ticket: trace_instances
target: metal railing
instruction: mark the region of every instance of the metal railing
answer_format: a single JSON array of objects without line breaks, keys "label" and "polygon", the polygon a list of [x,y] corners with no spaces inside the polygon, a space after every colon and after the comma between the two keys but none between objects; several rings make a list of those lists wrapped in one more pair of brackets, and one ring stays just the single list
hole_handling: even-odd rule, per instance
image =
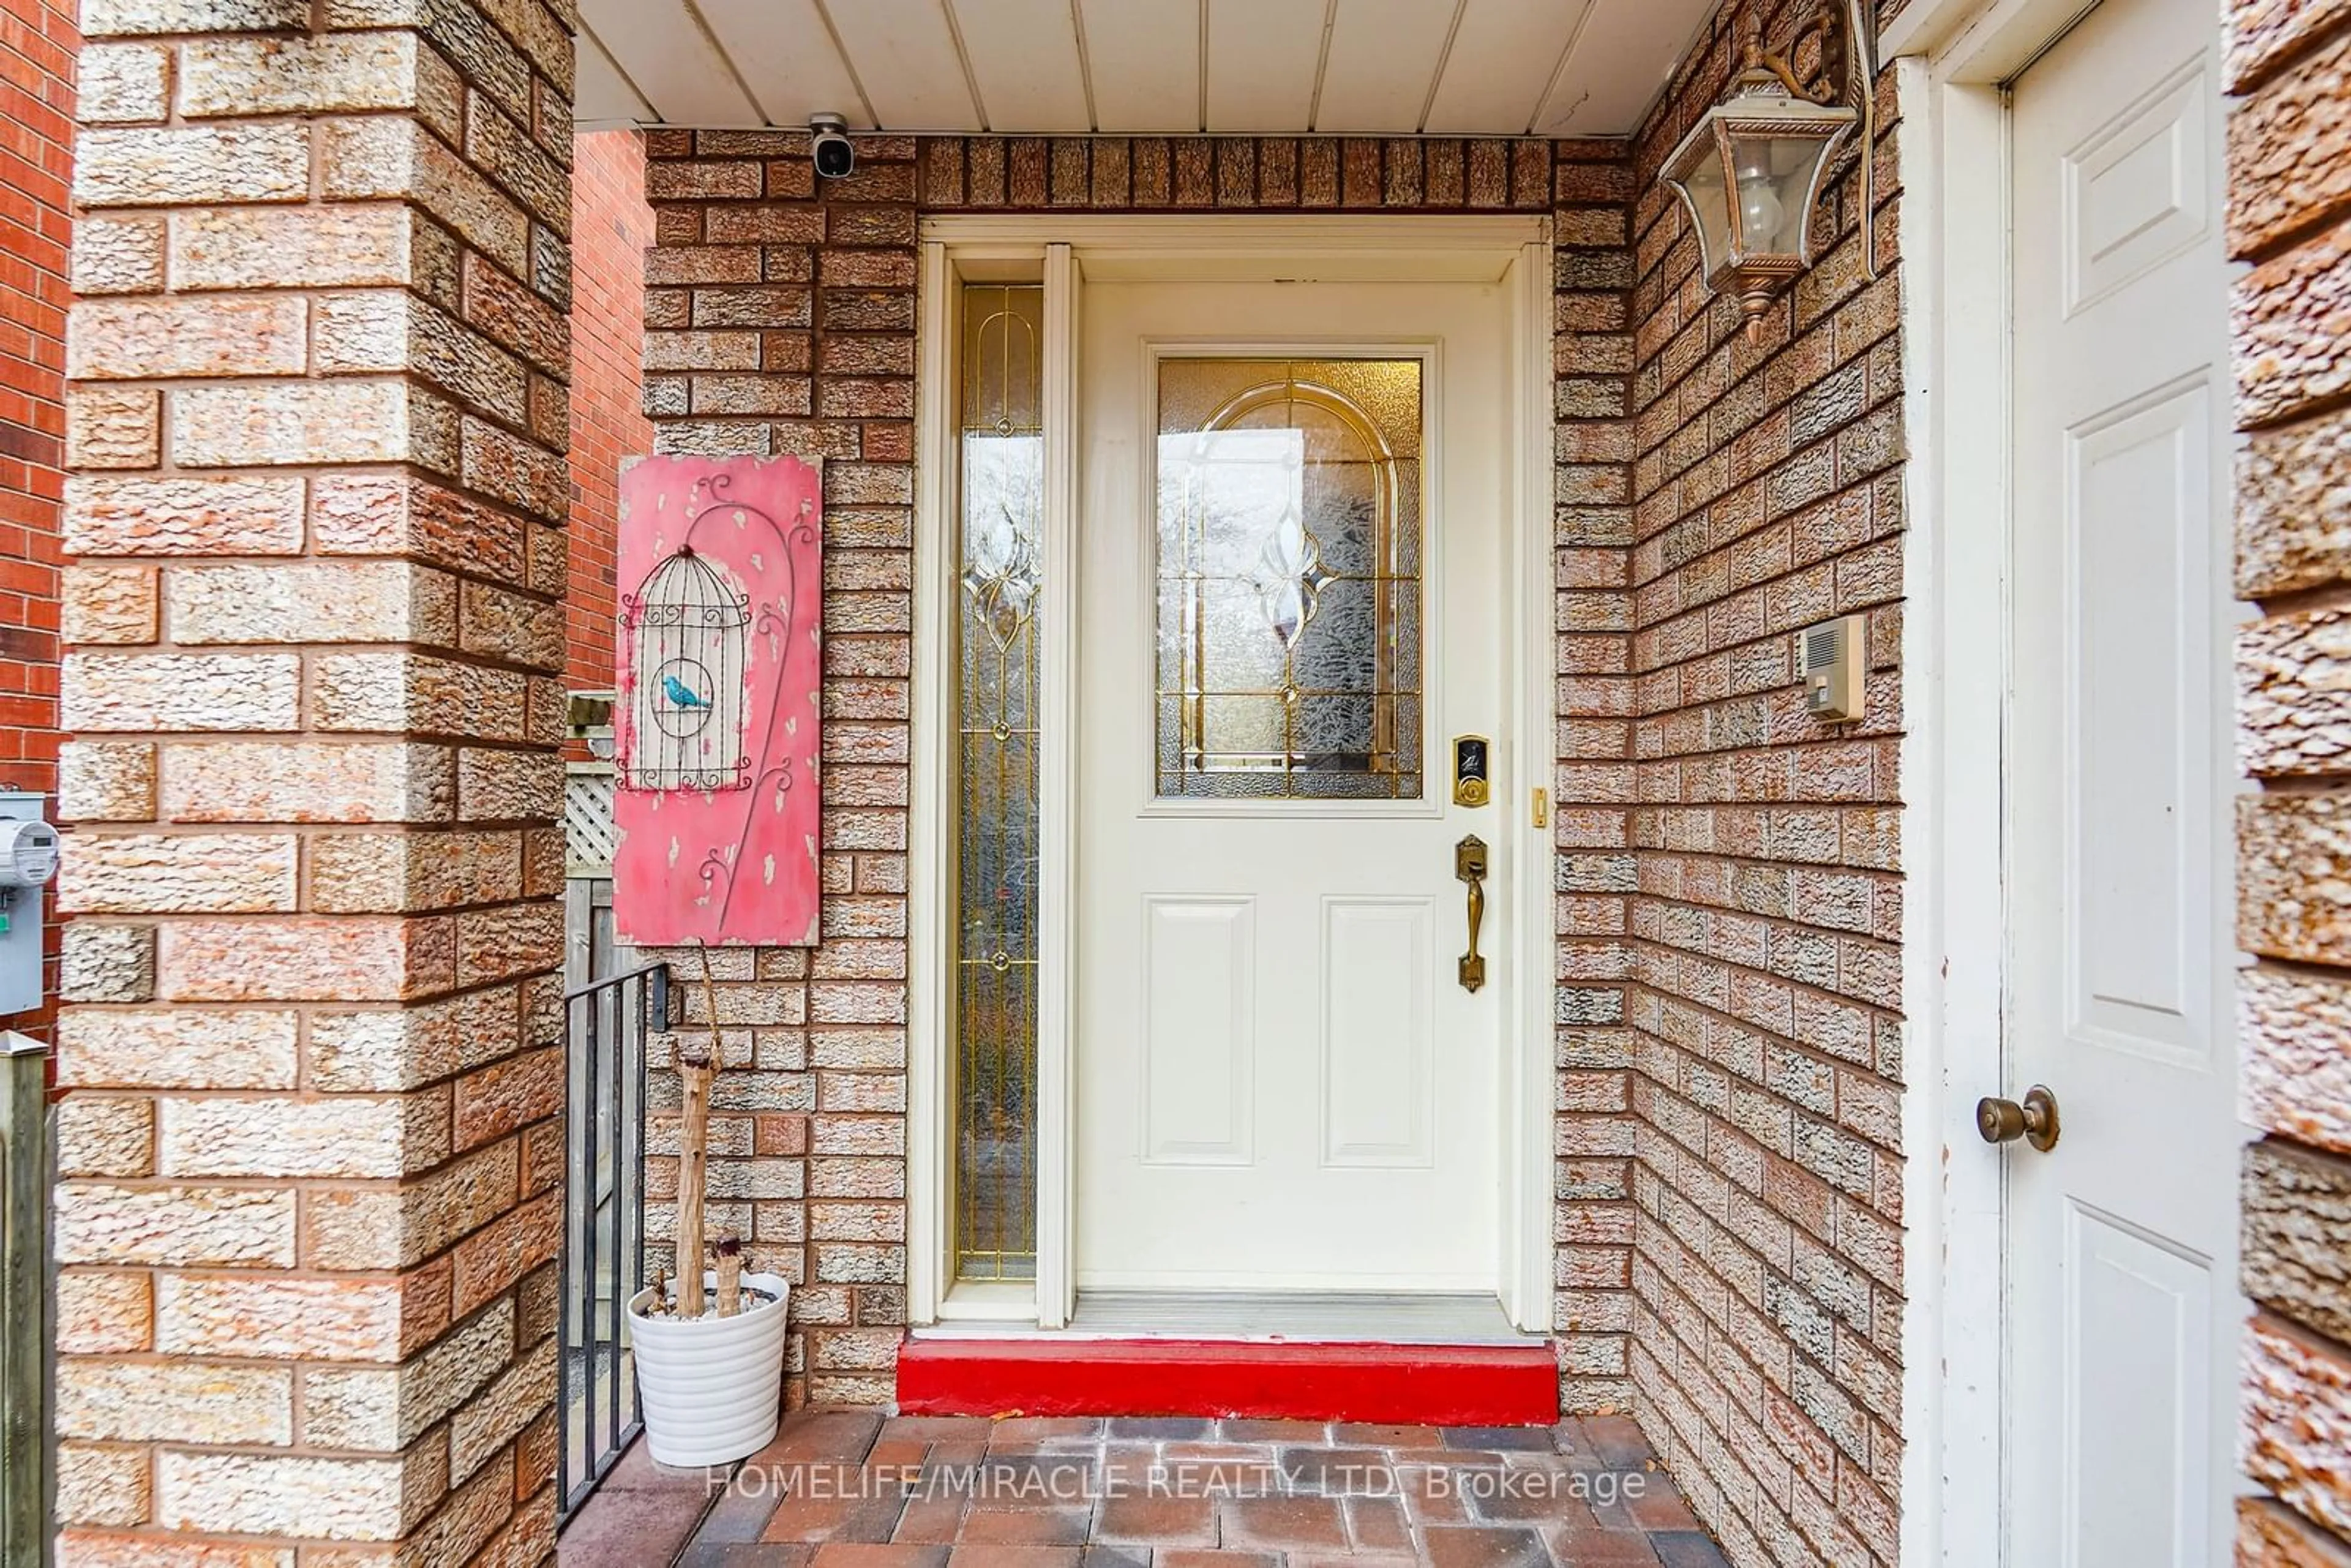
[{"label": "metal railing", "polygon": [[15,1031],[0,1031],[0,1563],[37,1568],[49,1561],[48,1370],[48,1221],[51,1168],[46,1046]]},{"label": "metal railing", "polygon": [[567,992],[567,1085],[565,1211],[560,1262],[559,1396],[563,1428],[557,1460],[559,1508],[566,1520],[590,1496],[642,1427],[627,1331],[626,1303],[644,1284],[644,1176],[648,1034],[671,1026],[669,969],[654,963]]}]

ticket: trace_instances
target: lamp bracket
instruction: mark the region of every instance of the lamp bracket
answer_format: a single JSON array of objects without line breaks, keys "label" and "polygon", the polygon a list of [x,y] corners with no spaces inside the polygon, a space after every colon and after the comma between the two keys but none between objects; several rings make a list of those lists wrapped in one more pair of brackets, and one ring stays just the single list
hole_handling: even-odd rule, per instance
[{"label": "lamp bracket", "polygon": [[[1861,211],[1860,223],[1864,273],[1873,281],[1878,276],[1875,243],[1876,180],[1875,176],[1876,42],[1873,14],[1866,0],[1819,0],[1813,13],[1798,26],[1784,55],[1763,51],[1758,37],[1751,35],[1748,46],[1749,69],[1760,68],[1776,77],[1792,94],[1825,108],[1842,102],[1855,111],[1858,122],[1855,152],[1859,162]],[[1820,60],[1810,84],[1799,78],[1791,63],[1806,41],[1817,37]]]}]

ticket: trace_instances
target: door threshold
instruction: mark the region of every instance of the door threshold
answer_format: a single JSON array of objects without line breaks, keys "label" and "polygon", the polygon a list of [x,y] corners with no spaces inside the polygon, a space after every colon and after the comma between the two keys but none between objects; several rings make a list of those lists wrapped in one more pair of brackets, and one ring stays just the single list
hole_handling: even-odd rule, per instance
[{"label": "door threshold", "polygon": [[925,1339],[1163,1340],[1194,1343],[1364,1344],[1403,1346],[1527,1346],[1547,1344],[1547,1336],[1519,1332],[1493,1294],[1264,1291],[1081,1291],[1069,1326],[1052,1331],[1002,1321],[946,1322],[914,1329],[914,1337]]},{"label": "door threshold", "polygon": [[1030,1331],[1025,1333],[921,1335],[902,1345],[897,1364],[897,1398],[902,1414],[928,1416],[1170,1416],[1365,1422],[1436,1426],[1541,1426],[1559,1418],[1559,1371],[1553,1346],[1534,1336],[1515,1336],[1510,1343],[1433,1343],[1097,1333]]}]

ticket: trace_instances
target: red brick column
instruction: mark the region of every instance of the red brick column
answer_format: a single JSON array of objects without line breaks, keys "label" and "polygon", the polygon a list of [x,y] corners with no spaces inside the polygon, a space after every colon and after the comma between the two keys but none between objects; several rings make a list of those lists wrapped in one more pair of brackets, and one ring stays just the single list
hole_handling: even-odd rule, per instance
[{"label": "red brick column", "polygon": [[619,467],[624,458],[651,452],[653,433],[643,409],[640,361],[643,339],[643,252],[653,241],[653,215],[644,201],[643,141],[634,131],[584,132],[576,139],[573,195],[574,325],[572,347],[570,563],[566,610],[569,648],[567,682],[573,690],[609,690],[614,683],[615,583]]},{"label": "red brick column", "polygon": [[2246,1151],[2241,1283],[2257,1308],[2245,1340],[2241,1451],[2252,1479],[2275,1497],[2241,1503],[2239,1562],[2271,1568],[2351,1564],[2351,690],[2341,674],[2351,651],[2351,168],[2342,153],[2342,123],[2351,90],[2351,17],[2339,6],[2287,7],[2241,1],[2232,9],[2229,235],[2232,255],[2251,267],[2237,283],[2234,312],[2237,423],[2249,434],[2237,469],[2238,591],[2261,614],[2238,632],[2239,758],[2262,789],[2238,802],[2238,940],[2261,960],[2239,980],[2244,1117],[2264,1136]]},{"label": "red brick column", "polygon": [[[56,788],[57,655],[59,622],[58,513],[64,452],[64,330],[68,293],[68,171],[72,133],[74,57],[78,44],[72,0],[0,0],[0,121],[13,132],[0,162],[0,788],[49,792]],[[47,1007],[0,1020],[16,1029],[43,1035],[49,1013]],[[53,968],[43,992],[53,994]]]},{"label": "red brick column", "polygon": [[86,0],[66,512],[76,641],[64,667],[66,904],[71,909],[60,1061],[58,1516],[75,1562],[242,1561],[383,1562],[535,1563],[552,1548],[554,1258],[560,1210],[559,807],[571,69],[567,6],[437,4],[421,27],[334,28],[336,19],[408,12],[292,0]]}]

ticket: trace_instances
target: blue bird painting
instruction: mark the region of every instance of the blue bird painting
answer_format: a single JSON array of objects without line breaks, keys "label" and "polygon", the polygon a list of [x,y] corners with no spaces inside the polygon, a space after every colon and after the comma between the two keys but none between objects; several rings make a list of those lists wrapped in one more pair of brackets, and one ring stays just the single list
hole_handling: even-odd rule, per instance
[{"label": "blue bird painting", "polygon": [[697,695],[673,674],[664,674],[662,678],[665,695],[672,703],[681,708],[707,708],[709,704],[706,698]]}]

